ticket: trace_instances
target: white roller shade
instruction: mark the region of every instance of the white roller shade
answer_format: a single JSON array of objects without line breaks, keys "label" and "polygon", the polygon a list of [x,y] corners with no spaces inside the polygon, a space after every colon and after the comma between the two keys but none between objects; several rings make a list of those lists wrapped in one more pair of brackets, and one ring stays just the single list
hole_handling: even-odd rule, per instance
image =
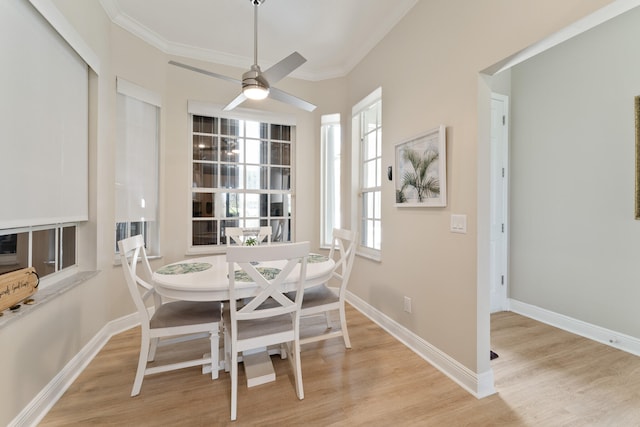
[{"label": "white roller shade", "polygon": [[117,112],[116,186],[116,222],[155,221],[158,203],[158,132],[160,97],[149,91],[125,80],[118,78]]},{"label": "white roller shade", "polygon": [[2,62],[0,75],[0,229],[87,220],[88,216],[88,66],[33,8],[29,3],[21,0],[1,0],[0,5],[0,55]]}]

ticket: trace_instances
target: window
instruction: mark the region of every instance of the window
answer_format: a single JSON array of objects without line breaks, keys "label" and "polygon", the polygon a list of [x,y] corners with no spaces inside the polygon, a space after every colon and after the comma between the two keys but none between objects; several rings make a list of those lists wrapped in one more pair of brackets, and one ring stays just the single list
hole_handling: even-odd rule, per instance
[{"label": "window", "polygon": [[226,245],[225,227],[256,228],[262,226],[272,226],[272,241],[288,242],[292,240],[292,168],[294,133],[295,126],[267,123],[260,121],[198,115],[194,114],[192,118],[192,154],[191,247],[204,249]]},{"label": "window", "polygon": [[88,200],[89,70],[86,62],[59,35],[27,1],[3,1],[0,13],[0,27],[3,33],[0,43],[4,66],[0,72],[0,148],[1,157],[0,178],[0,230],[83,221],[88,220]]},{"label": "window", "polygon": [[76,265],[76,224],[63,224],[61,225],[49,226],[29,227],[11,230],[4,230],[0,236],[0,274],[33,266],[41,279]]},{"label": "window", "polygon": [[380,258],[382,222],[381,213],[381,191],[382,173],[381,160],[382,138],[382,113],[381,88],[379,88],[353,107],[352,114],[353,147],[358,151],[354,153],[354,158],[357,163],[354,169],[358,171],[359,195],[358,203],[354,204],[358,216],[357,221],[359,225],[360,241],[359,251],[363,254],[378,259]]},{"label": "window", "polygon": [[118,77],[117,84],[117,130],[116,153],[116,242],[115,253],[118,253],[117,242],[128,237],[141,234],[144,238],[146,249],[150,255],[159,255],[158,193],[159,131],[160,97],[145,89]]},{"label": "window", "polygon": [[341,185],[341,137],[340,114],[322,115],[321,122],[321,247],[329,247],[333,244],[332,229],[341,227],[341,199],[340,195]]},{"label": "window", "polygon": [[93,132],[88,118],[96,115],[90,112],[90,94],[94,94],[89,76],[98,71],[97,58],[75,31],[62,20],[49,7],[34,8],[30,1],[5,0],[0,7],[0,27],[4,33],[0,40],[0,51],[6,64],[0,73],[0,149],[2,164],[0,171],[0,274],[33,266],[42,280],[41,289],[77,271],[77,223],[88,220],[89,202],[89,137]]}]

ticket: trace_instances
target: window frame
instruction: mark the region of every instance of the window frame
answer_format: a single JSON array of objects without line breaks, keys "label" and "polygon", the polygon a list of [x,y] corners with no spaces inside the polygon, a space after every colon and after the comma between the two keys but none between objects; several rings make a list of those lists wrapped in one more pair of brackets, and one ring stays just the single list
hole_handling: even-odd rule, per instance
[{"label": "window frame", "polygon": [[[53,2],[34,0],[28,0],[28,4],[23,2],[26,9],[30,11],[28,16],[31,22],[35,22],[29,17],[35,17],[37,21],[44,20],[55,32],[54,39],[59,39],[65,45],[71,48],[85,64],[87,68],[87,101],[86,124],[83,118],[83,130],[87,135],[87,151],[91,150],[91,146],[96,143],[96,128],[95,121],[97,117],[98,93],[97,81],[102,75],[102,70],[100,58],[93,50],[78,31],[63,17]],[[67,267],[42,277],[39,283],[40,292],[45,289],[51,295],[58,295],[69,286],[64,284],[65,280],[79,273],[80,269],[79,265],[92,257],[85,252],[80,252],[80,245],[87,240],[85,225],[89,218],[89,208],[80,214],[64,215],[57,217],[44,217],[40,214],[39,218],[26,221],[24,217],[10,224],[6,223],[0,228],[0,235],[23,233],[29,233],[28,241],[29,267],[32,263],[31,251],[33,232],[49,229],[62,229],[66,227],[74,227],[73,244],[75,251],[73,263]],[[80,156],[83,160],[87,185],[92,175],[92,171],[88,155]],[[89,206],[89,189],[81,205]],[[28,159],[26,170],[33,170],[33,164]],[[41,187],[34,192],[27,190],[28,194],[41,194]],[[59,241],[56,237],[55,247],[56,251],[60,250]],[[7,321],[0,321],[0,327],[14,317],[5,317]],[[42,199],[36,196],[37,203],[42,203]],[[45,140],[45,145],[50,148],[49,140]],[[68,192],[73,195],[77,196],[76,192]],[[60,256],[56,255],[56,260],[60,260]],[[21,309],[26,311],[26,306]]]},{"label": "window frame", "polygon": [[[228,224],[223,225],[223,221],[239,221],[238,226],[252,228],[259,226],[269,225],[273,227],[274,221],[284,220],[285,228],[288,224],[289,241],[295,241],[295,171],[296,129],[295,122],[277,115],[254,113],[233,112],[227,113],[216,107],[190,101],[189,106],[189,121],[190,125],[189,138],[189,195],[190,193],[187,216],[189,219],[187,249],[187,254],[217,253],[226,251],[226,242],[223,230]],[[222,139],[229,136],[252,141],[258,140],[265,142],[267,146],[266,155],[268,162],[257,163],[244,161],[237,163],[240,170],[248,166],[266,168],[269,172],[271,167],[283,167],[289,169],[289,189],[270,189],[271,174],[267,173],[267,179],[266,188],[247,188],[246,183],[239,188],[234,188],[219,186],[217,181],[214,187],[200,187],[194,186],[194,166],[207,161],[194,159],[194,136],[209,136],[220,139],[220,151],[222,147]],[[220,201],[216,194],[265,195],[269,197],[265,215],[237,217],[217,216],[215,204]],[[237,120],[244,130],[247,122],[251,122],[260,127],[264,125],[268,129],[266,138],[243,135],[227,135],[221,132],[221,120]],[[215,226],[216,244],[194,245],[194,222],[214,221]],[[213,210],[211,216],[201,217],[193,215],[193,204],[194,196],[199,193],[212,194]],[[289,165],[271,163],[271,151],[273,143],[289,143]],[[213,118],[217,120],[218,130],[214,129],[213,133],[203,132],[195,132],[193,118],[197,116]],[[283,204],[282,215],[272,215],[270,195],[282,195],[289,201]],[[274,126],[285,126],[290,128],[289,140],[273,138],[271,133]],[[212,165],[231,165],[235,162],[226,162],[219,158],[207,162]],[[257,221],[258,225],[252,224],[247,226],[244,221]],[[272,240],[277,239],[275,231]],[[262,201],[260,201],[260,210],[262,210]],[[288,213],[286,208],[288,203]]]},{"label": "window frame", "polygon": [[[341,228],[342,224],[341,211],[341,201],[342,175],[341,170],[342,140],[341,115],[338,113],[321,116],[321,194],[320,248],[330,248],[333,244],[332,232],[334,228]],[[338,135],[335,139],[329,136],[329,132],[333,132]]]},{"label": "window frame", "polygon": [[[20,270],[22,268],[34,267],[33,263],[34,241],[34,233],[44,231],[55,230],[54,240],[52,243],[54,250],[54,271],[50,273],[44,274],[36,268],[36,271],[39,275],[40,280],[39,287],[43,289],[58,282],[63,279],[71,276],[79,271],[78,262],[78,237],[79,223],[75,222],[63,223],[21,227],[12,229],[6,229],[0,230],[0,236],[16,234],[27,234],[27,260],[26,265],[20,266],[17,264]],[[74,254],[73,259],[73,263],[65,267],[61,265],[63,258],[62,254],[64,249],[61,246],[61,235],[64,235],[63,229],[74,226],[73,240]],[[6,272],[13,271],[8,269]]]},{"label": "window frame", "polygon": [[[114,255],[116,264],[120,263],[118,241],[142,233],[149,258],[160,257],[160,208],[159,204],[160,196],[160,175],[161,123],[162,101],[160,95],[143,87],[117,76],[116,87],[118,103],[121,96],[143,103],[155,108],[155,126],[153,163],[155,167],[151,172],[155,186],[151,189],[152,195],[148,197],[155,206],[151,209],[154,211],[150,219],[142,214],[133,219],[131,212],[126,207],[122,207],[123,211],[118,210],[118,195],[116,191],[115,200],[116,217],[115,222],[115,236]],[[116,151],[128,148],[119,145],[124,142],[119,140],[119,135],[116,136]],[[124,177],[118,177],[118,168],[116,168],[116,190],[119,186],[118,181]],[[150,191],[145,186],[143,196]],[[118,216],[127,218],[124,220],[118,221]],[[118,119],[118,133],[119,133],[120,119]],[[118,110],[118,118],[120,113]]]},{"label": "window frame", "polygon": [[[356,225],[360,237],[358,242],[357,255],[379,261],[382,256],[382,179],[382,88],[379,87],[352,107],[352,180],[353,184],[352,207],[352,224]],[[364,117],[367,111],[378,103],[378,116],[376,120],[376,128],[372,131],[376,133],[376,156],[364,159],[365,136],[372,133],[364,131]],[[365,187],[365,162],[376,161],[375,180],[375,185]],[[377,198],[378,204],[373,204],[373,215],[365,217],[363,206],[365,197],[368,193]],[[379,224],[378,232],[372,236],[373,242],[368,242],[369,235],[364,226],[365,221],[373,220]],[[377,236],[379,243],[377,249],[375,245]]]}]

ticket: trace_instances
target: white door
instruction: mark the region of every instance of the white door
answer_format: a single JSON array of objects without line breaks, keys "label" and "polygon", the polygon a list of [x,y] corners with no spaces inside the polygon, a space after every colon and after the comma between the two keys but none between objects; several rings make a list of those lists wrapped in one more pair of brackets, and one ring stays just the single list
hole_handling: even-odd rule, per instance
[{"label": "white door", "polygon": [[503,95],[493,93],[491,100],[491,179],[490,202],[491,231],[490,238],[490,298],[491,312],[507,310],[507,255],[508,251],[507,238],[507,218],[508,194],[507,190],[508,156],[508,97]]}]

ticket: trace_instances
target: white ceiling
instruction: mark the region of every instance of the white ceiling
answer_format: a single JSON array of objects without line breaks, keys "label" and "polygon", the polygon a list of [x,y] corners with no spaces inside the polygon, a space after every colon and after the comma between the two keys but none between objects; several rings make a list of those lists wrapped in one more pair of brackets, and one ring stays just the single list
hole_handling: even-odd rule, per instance
[{"label": "white ceiling", "polygon": [[[264,4],[258,7],[258,63],[263,71],[296,50],[308,61],[290,76],[310,80],[319,80],[344,76],[393,28],[419,0],[265,0]],[[248,69],[253,62],[253,6],[250,0],[99,0],[112,21],[166,53]]]}]

